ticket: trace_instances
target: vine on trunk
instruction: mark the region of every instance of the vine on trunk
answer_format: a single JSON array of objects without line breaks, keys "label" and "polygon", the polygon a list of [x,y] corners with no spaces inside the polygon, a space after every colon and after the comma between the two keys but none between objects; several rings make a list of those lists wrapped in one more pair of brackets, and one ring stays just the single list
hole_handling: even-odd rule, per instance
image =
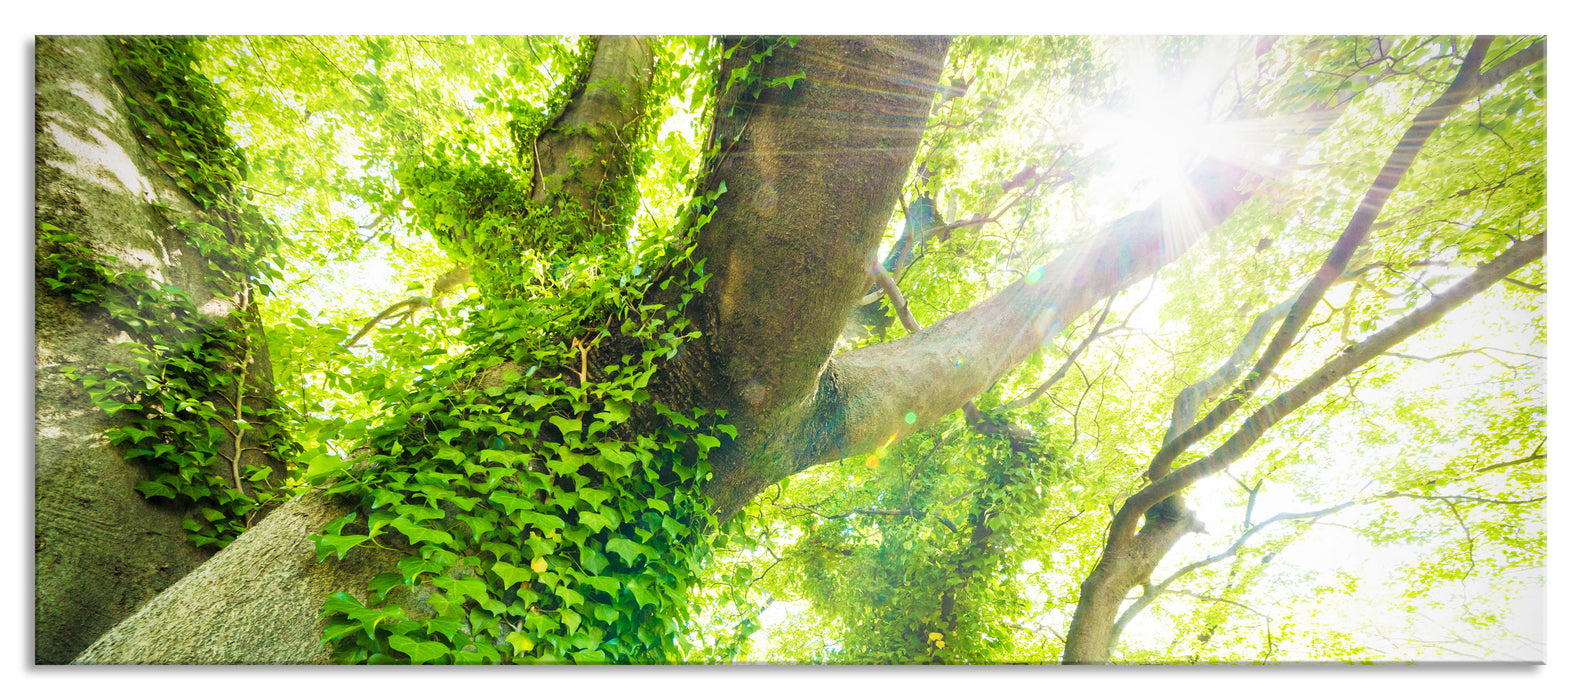
[{"label": "vine on trunk", "polygon": [[[283,413],[252,369],[254,359],[263,356],[254,295],[268,293],[268,282],[279,277],[281,234],[235,186],[246,176],[246,161],[227,133],[216,86],[193,70],[197,41],[190,37],[124,37],[110,40],[116,60],[114,75],[123,90],[132,125],[163,172],[199,207],[192,219],[163,204],[152,205],[206,263],[205,278],[210,294],[228,299],[233,310],[219,319],[202,315],[186,290],[117,264],[116,259],[82,242],[77,234],[47,221],[39,221],[40,279],[53,290],[69,290],[72,301],[101,307],[132,340],[121,344],[130,360],[95,368],[63,367],[67,376],[83,384],[95,404],[112,416],[125,413],[125,421],[106,432],[111,444],[124,449],[125,458],[148,469],[151,478],[136,485],[146,497],[168,499],[183,507],[196,506],[197,516],[182,523],[195,546],[219,548],[229,543],[263,512],[290,496],[299,484],[270,463],[287,464],[298,448],[279,426]],[[264,459],[244,460],[247,451],[257,451]]]}]

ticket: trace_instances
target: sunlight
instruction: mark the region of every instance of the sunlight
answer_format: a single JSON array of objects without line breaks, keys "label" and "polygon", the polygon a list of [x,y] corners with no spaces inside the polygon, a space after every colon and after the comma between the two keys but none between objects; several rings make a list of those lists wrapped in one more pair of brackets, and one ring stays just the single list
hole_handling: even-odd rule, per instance
[{"label": "sunlight", "polygon": [[1223,130],[1215,129],[1199,116],[1204,110],[1200,100],[1192,100],[1181,94],[1152,93],[1139,96],[1133,106],[1123,111],[1108,111],[1098,116],[1090,128],[1089,143],[1097,148],[1107,148],[1114,163],[1113,176],[1119,184],[1141,183],[1151,194],[1160,195],[1181,189],[1184,174],[1201,153],[1218,149]]},{"label": "sunlight", "polygon": [[1182,194],[1183,176],[1201,155],[1227,153],[1232,145],[1223,125],[1212,124],[1213,97],[1234,56],[1233,47],[1213,40],[1190,65],[1173,69],[1160,65],[1156,48],[1143,41],[1127,41],[1116,47],[1121,55],[1119,72],[1125,98],[1091,118],[1083,131],[1086,144],[1096,150],[1105,150],[1113,165],[1116,186],[1126,189],[1141,186],[1149,197]]}]

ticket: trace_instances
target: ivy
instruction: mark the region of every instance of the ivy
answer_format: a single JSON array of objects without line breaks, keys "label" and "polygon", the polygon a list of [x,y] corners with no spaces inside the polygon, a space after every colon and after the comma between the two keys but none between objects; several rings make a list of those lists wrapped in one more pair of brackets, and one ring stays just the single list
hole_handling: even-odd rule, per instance
[{"label": "ivy", "polygon": [[[654,401],[647,389],[658,363],[675,355],[689,338],[680,309],[640,303],[642,284],[607,288],[597,270],[583,270],[590,282],[560,295],[496,301],[480,309],[461,340],[475,349],[464,357],[431,369],[416,392],[392,388],[380,398],[403,408],[362,437],[372,456],[319,473],[332,492],[354,500],[358,510],[313,538],[319,558],[342,557],[357,546],[402,547],[414,552],[395,571],[372,580],[365,603],[340,592],[327,601],[324,641],[334,646],[337,660],[348,663],[585,663],[678,661],[677,639],[685,621],[687,592],[705,561],[715,523],[697,489],[710,474],[708,454],[731,429],[716,422],[723,412],[675,411]],[[566,315],[579,298],[588,308],[613,314],[622,339],[591,331],[586,320],[603,314]],[[588,368],[583,352],[601,344],[621,344],[619,362]],[[413,617],[396,601],[423,598],[433,615]],[[708,280],[696,262],[689,277],[694,292]]]},{"label": "ivy", "polygon": [[[99,306],[132,340],[120,344],[126,361],[95,368],[64,367],[65,375],[81,383],[96,406],[121,420],[105,434],[126,459],[147,469],[151,478],[135,486],[146,498],[172,501],[195,515],[182,523],[192,544],[213,549],[227,545],[261,514],[291,495],[291,481],[270,467],[269,461],[288,463],[296,447],[278,426],[282,411],[250,371],[254,358],[260,358],[253,295],[266,292],[280,260],[280,234],[236,189],[246,173],[245,159],[227,134],[216,86],[193,71],[195,41],[189,38],[112,38],[117,61],[114,73],[125,93],[134,131],[148,142],[150,155],[199,208],[191,218],[163,205],[152,205],[206,263],[205,279],[213,296],[230,296],[236,310],[217,318],[201,313],[187,291],[135,270],[119,270],[116,261],[55,224],[39,221],[40,281],[82,305]],[[267,459],[245,459],[254,450]]]}]

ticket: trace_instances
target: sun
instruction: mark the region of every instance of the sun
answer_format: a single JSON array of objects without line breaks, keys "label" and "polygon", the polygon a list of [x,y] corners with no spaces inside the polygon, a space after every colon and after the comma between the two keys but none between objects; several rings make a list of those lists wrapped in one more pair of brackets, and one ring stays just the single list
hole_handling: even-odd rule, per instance
[{"label": "sun", "polygon": [[1141,188],[1148,198],[1184,194],[1186,174],[1204,155],[1223,156],[1238,149],[1230,127],[1214,119],[1213,101],[1234,53],[1234,48],[1211,42],[1187,68],[1167,72],[1160,69],[1156,52],[1134,44],[1122,48],[1118,75],[1123,87],[1120,98],[1088,119],[1082,133],[1085,144],[1112,165],[1110,175],[1116,187]]}]

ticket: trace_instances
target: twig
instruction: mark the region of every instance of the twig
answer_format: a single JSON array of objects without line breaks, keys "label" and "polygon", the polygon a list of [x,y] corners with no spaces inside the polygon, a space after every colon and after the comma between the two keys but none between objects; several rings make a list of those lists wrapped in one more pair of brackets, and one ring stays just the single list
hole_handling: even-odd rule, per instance
[{"label": "twig", "polygon": [[1014,409],[1024,407],[1037,400],[1062,378],[1085,349],[1100,335],[1100,331],[1109,313],[1111,306],[1117,295],[1112,295],[1106,302],[1105,307],[1099,315],[1090,333],[1075,350],[1068,354],[1062,366],[1033,392],[1026,396],[1003,405],[1002,410]]},{"label": "twig", "polygon": [[[233,403],[236,431],[233,435],[233,454],[231,458],[231,470],[238,493],[245,497],[249,497],[243,487],[240,471],[240,462],[243,451],[242,437],[245,432],[244,426],[249,425],[244,419],[243,408],[244,392],[253,355],[253,345],[249,334],[244,334],[243,342],[246,349],[237,377],[236,397]],[[245,277],[242,281],[242,308],[246,309],[250,302],[250,283]]]},{"label": "twig", "polygon": [[913,317],[903,296],[893,280],[883,268],[876,255],[869,261],[869,273],[876,277],[879,284],[892,303],[903,326],[911,333],[921,332],[921,327]]}]

